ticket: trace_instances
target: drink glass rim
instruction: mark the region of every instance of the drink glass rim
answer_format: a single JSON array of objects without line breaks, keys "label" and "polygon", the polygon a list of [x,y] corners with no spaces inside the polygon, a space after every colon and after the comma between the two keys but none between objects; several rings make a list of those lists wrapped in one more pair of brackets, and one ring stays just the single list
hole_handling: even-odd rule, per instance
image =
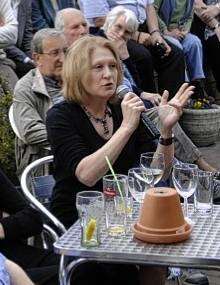
[{"label": "drink glass rim", "polygon": [[187,170],[199,170],[198,166],[195,164],[181,163],[183,164],[176,164],[172,167],[175,169],[179,169],[180,171],[180,169]]},{"label": "drink glass rim", "polygon": [[80,199],[93,199],[102,198],[104,197],[102,192],[98,191],[92,191],[88,190],[90,191],[83,191],[79,192],[76,194],[76,198],[79,198],[80,196]]},{"label": "drink glass rim", "polygon": [[[109,182],[116,181],[114,176],[115,175],[109,174],[102,177],[103,181],[107,181]],[[115,174],[116,178],[121,181],[122,180],[127,180],[128,178],[128,176],[124,174]]]},{"label": "drink glass rim", "polygon": [[164,158],[164,153],[160,152],[145,152],[147,153],[143,153],[142,152],[141,157],[150,157],[159,156],[163,156]]},{"label": "drink glass rim", "polygon": [[206,171],[200,170],[198,172],[198,176],[201,177],[205,177],[206,176],[215,178],[214,177],[214,173],[210,171]]}]

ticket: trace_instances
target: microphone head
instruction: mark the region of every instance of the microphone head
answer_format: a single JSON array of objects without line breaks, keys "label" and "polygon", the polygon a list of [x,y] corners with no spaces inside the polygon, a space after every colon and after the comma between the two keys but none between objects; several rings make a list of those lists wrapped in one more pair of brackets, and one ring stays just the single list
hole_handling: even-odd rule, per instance
[{"label": "microphone head", "polygon": [[131,92],[131,91],[128,86],[121,84],[123,85],[119,85],[116,90],[116,92],[117,96],[121,99],[123,99],[125,95],[129,92]]}]

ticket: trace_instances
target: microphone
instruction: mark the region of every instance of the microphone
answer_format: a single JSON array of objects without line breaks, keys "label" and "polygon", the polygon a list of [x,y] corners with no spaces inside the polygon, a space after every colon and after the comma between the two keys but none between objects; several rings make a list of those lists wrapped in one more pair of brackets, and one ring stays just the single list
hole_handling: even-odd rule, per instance
[{"label": "microphone", "polygon": [[[160,133],[158,129],[154,123],[148,116],[145,112],[142,112],[141,115],[141,121],[142,121],[149,136],[153,139],[157,139],[160,137]],[[133,92],[127,86],[122,84],[123,85],[119,85],[116,91],[117,96],[121,99],[123,99],[125,95],[129,92]]]}]

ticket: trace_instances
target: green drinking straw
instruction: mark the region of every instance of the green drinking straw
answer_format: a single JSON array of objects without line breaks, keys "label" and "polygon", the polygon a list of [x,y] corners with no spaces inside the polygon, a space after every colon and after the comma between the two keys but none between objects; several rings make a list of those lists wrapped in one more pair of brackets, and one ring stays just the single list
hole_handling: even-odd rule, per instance
[{"label": "green drinking straw", "polygon": [[122,199],[125,205],[125,203],[124,198],[122,194],[122,193],[118,180],[111,164],[110,161],[106,155],[105,157],[106,161],[111,172],[111,173],[113,176],[116,182],[116,184]]}]

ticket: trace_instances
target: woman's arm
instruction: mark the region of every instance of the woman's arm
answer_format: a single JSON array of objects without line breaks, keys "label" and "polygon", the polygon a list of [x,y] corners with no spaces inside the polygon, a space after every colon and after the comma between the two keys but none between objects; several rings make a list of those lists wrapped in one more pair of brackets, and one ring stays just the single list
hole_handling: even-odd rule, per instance
[{"label": "woman's arm", "polygon": [[119,128],[107,143],[91,155],[87,156],[80,161],[76,169],[75,174],[79,181],[88,186],[92,186],[96,184],[96,182],[104,176],[108,170],[108,166],[105,159],[107,155],[112,164],[116,161],[122,150],[137,127],[139,123],[140,115],[145,109],[142,101],[135,94],[129,93],[124,97],[121,105],[122,109],[123,116],[123,120],[121,125]]}]

